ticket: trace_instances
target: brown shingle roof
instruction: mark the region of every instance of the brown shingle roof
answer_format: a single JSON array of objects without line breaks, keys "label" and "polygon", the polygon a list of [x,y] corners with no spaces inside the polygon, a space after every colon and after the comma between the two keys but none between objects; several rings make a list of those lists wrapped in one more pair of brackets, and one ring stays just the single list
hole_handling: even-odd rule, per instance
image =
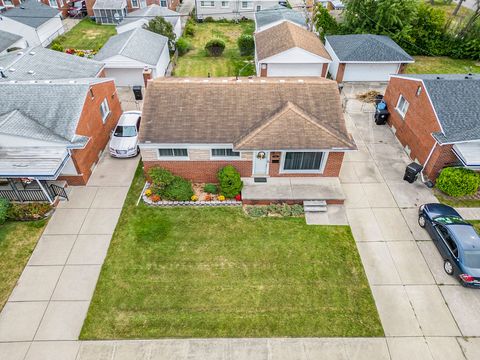
[{"label": "brown shingle roof", "polygon": [[256,51],[258,60],[262,60],[278,54],[292,48],[297,47],[324,58],[331,61],[331,58],[324,46],[322,42],[317,35],[299,26],[295,25],[287,21],[285,21],[277,25],[255,34]]},{"label": "brown shingle roof", "polygon": [[285,150],[290,149],[351,149],[356,148],[346,129],[337,83],[323,78],[313,78],[305,80],[272,78],[260,79],[242,79],[238,82],[234,79],[190,79],[164,78],[149,82],[144,102],[140,135],[140,143],[169,144],[234,144],[235,149]]}]

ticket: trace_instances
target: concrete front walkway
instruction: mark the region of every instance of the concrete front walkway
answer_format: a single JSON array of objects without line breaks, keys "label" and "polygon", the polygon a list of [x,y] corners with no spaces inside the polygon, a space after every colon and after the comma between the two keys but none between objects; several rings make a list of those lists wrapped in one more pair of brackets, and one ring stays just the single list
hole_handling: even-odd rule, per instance
[{"label": "concrete front walkway", "polygon": [[60,203],[48,224],[8,301],[0,315],[0,359],[10,360],[23,359],[75,359],[80,344],[77,340],[86,315],[107,250],[138,162],[138,158],[125,160],[112,159],[107,153],[99,162],[87,186],[83,187],[73,187],[70,193],[70,201]]}]

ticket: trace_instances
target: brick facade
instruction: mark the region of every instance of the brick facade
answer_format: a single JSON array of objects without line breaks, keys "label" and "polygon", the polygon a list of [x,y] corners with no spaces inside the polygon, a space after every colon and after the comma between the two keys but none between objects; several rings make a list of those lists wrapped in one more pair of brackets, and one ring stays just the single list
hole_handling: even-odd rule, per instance
[{"label": "brick facade", "polygon": [[[430,135],[441,130],[432,106],[429,100],[428,95],[421,81],[412,80],[401,78],[391,77],[390,81],[386,90],[384,99],[387,104],[390,114],[388,124],[394,129],[396,136],[409,153],[410,158],[424,164],[437,141]],[[446,145],[442,146],[437,144],[428,162],[424,172],[430,180],[434,181],[438,175],[439,171],[446,166],[458,162],[458,160],[452,151],[451,146]],[[404,118],[402,118],[398,111],[395,109],[401,94],[410,104]]]},{"label": "brick facade", "polygon": [[[120,102],[116,93],[115,83],[112,81],[105,82],[92,85],[93,98],[87,94],[76,132],[79,135],[88,136],[90,139],[85,148],[72,150],[72,160],[79,176],[61,176],[59,180],[65,180],[72,185],[85,185],[90,177],[92,169],[99,159],[100,155],[110,139],[110,134],[117,123],[122,111]],[[101,120],[100,105],[105,98],[108,102],[110,111],[105,123]]]},{"label": "brick facade", "polygon": [[[177,175],[196,182],[217,182],[216,173],[223,167],[230,164],[236,167],[242,177],[252,177],[253,162],[249,160],[203,161],[193,161],[189,160],[181,161],[150,160],[144,161],[144,168],[146,174],[151,167],[159,166],[168,170]],[[272,159],[270,159],[269,168],[269,177],[309,177],[313,176],[326,177],[338,177],[343,160],[344,152],[331,152],[328,157],[324,172],[320,174],[305,173],[305,174],[279,174],[280,163],[272,163]]]}]

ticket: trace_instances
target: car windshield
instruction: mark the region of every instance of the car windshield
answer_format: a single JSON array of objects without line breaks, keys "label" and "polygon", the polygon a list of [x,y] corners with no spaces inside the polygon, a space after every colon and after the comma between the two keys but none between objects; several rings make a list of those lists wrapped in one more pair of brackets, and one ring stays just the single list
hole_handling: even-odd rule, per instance
[{"label": "car windshield", "polygon": [[114,135],[116,137],[133,137],[137,135],[136,127],[134,126],[117,126],[115,130]]},{"label": "car windshield", "polygon": [[466,250],[464,253],[464,265],[470,268],[480,268],[480,250]]},{"label": "car windshield", "polygon": [[433,219],[436,221],[436,222],[448,225],[453,224],[466,224],[466,222],[461,218],[457,216],[440,216]]}]

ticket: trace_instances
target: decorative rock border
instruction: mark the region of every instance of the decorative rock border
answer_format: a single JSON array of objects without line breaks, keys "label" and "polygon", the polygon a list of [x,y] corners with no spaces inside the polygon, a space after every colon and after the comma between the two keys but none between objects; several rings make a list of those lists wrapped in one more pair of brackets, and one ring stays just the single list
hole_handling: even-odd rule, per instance
[{"label": "decorative rock border", "polygon": [[242,201],[232,200],[218,201],[220,200],[208,201],[167,201],[163,200],[156,202],[154,202],[149,198],[144,193],[148,186],[146,185],[142,193],[142,198],[145,203],[150,206],[170,207],[189,206],[204,207],[227,206],[242,206]]}]

